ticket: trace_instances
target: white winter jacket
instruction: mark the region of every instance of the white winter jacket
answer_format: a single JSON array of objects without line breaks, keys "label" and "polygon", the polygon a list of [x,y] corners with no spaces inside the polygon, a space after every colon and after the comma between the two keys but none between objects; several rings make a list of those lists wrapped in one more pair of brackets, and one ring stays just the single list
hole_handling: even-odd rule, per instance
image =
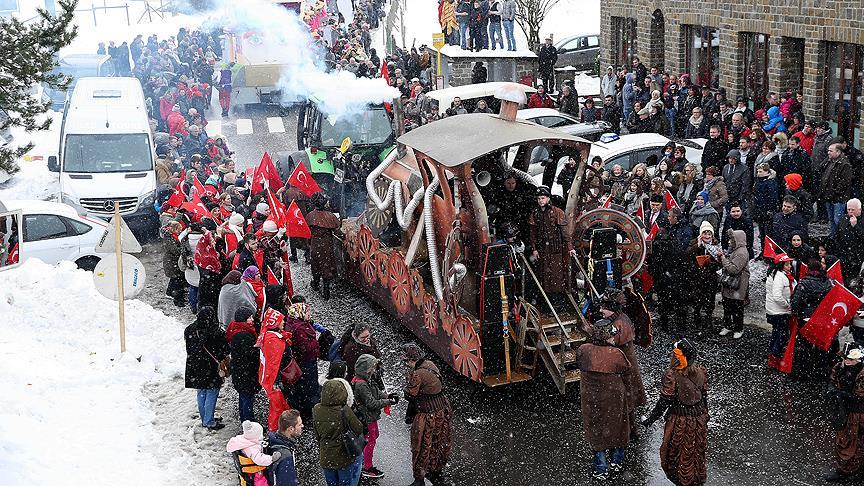
[{"label": "white winter jacket", "polygon": [[787,276],[781,272],[777,272],[773,278],[769,272],[765,282],[766,291],[766,313],[769,315],[787,315],[791,314],[791,297],[792,289],[790,286],[790,282]]}]

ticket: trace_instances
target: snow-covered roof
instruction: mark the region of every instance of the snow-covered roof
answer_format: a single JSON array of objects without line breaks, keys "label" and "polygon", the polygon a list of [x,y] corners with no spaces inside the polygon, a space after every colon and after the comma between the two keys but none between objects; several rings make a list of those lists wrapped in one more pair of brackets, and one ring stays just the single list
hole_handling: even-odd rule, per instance
[{"label": "snow-covered roof", "polygon": [[[537,58],[536,54],[528,49],[524,49],[515,51],[509,51],[505,49],[487,50],[476,51],[464,50],[459,46],[447,45],[441,48],[441,54],[451,58]],[[436,49],[430,48],[434,51]]]}]

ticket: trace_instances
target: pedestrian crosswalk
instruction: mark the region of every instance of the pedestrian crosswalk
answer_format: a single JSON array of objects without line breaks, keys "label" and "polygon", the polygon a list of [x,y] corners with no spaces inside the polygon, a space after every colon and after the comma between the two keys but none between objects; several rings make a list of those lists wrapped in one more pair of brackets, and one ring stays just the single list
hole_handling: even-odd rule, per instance
[{"label": "pedestrian crosswalk", "polygon": [[261,118],[216,119],[209,120],[206,127],[206,131],[209,137],[223,136],[229,139],[238,136],[244,136],[267,133],[274,134],[283,134],[287,132],[285,120],[282,116]]}]

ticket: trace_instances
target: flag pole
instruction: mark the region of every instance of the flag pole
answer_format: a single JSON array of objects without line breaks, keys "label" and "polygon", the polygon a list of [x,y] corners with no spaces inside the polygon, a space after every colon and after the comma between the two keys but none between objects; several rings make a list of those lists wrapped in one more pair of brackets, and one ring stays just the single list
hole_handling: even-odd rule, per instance
[{"label": "flag pole", "polygon": [[125,338],[125,306],[124,283],[122,257],[121,218],[119,207],[120,207],[120,201],[114,201],[114,208],[115,249],[115,255],[117,267],[117,277],[119,313],[119,328],[121,353],[125,353],[126,349]]}]

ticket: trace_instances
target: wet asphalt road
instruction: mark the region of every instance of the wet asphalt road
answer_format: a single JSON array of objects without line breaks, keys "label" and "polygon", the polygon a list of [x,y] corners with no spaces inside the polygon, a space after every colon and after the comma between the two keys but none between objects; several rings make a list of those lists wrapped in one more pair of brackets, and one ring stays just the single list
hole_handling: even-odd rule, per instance
[{"label": "wet asphalt road", "polygon": [[[721,315],[720,305],[715,311],[715,328],[705,332],[688,334],[698,345],[710,378],[708,456],[709,485],[817,485],[832,463],[833,433],[825,420],[824,384],[795,382],[765,366],[768,334],[764,327],[764,274],[761,263],[752,263],[752,303],[748,310],[743,340],[717,337]],[[583,438],[577,386],[572,386],[566,395],[559,395],[543,370],[536,381],[490,390],[464,379],[439,362],[454,410],[452,456],[448,470],[449,480],[458,485],[565,485],[590,483],[590,451]],[[309,288],[309,266],[297,263],[292,270],[296,292],[309,297],[315,319],[339,334],[345,327],[361,320],[371,323],[384,355],[385,379],[390,390],[400,390],[405,378],[399,348],[413,337],[385,312],[346,282],[337,282],[330,300],[325,302]],[[376,465],[388,475],[367,484],[406,485],[412,482],[408,430],[403,422],[404,404],[380,422],[381,434],[376,451]],[[660,468],[658,451],[662,436],[662,420],[649,429],[640,429],[641,435],[628,449],[624,472],[609,483],[640,485],[669,484]],[[286,133],[274,134],[261,129],[245,136],[227,136],[240,168],[256,165],[264,149],[273,152],[294,149],[295,120],[292,113],[284,117]],[[148,284],[142,299],[187,323],[195,317],[186,309],[177,309],[164,294],[166,283],[162,270],[160,244],[150,242],[139,257],[148,270]],[[659,381],[668,361],[670,345],[677,337],[655,330],[655,345],[637,351],[651,407],[657,398]],[[297,455],[302,484],[324,484],[318,465],[317,446],[310,430],[304,435]],[[230,431],[240,427],[228,412],[236,410],[234,389],[226,384],[220,406]],[[260,126],[264,117],[279,116],[275,109],[261,108],[239,115],[252,117],[255,127]],[[230,474],[228,455],[224,464],[214,465]],[[263,395],[255,411],[260,415],[265,407]],[[232,119],[222,123],[223,127],[232,128]]]}]

